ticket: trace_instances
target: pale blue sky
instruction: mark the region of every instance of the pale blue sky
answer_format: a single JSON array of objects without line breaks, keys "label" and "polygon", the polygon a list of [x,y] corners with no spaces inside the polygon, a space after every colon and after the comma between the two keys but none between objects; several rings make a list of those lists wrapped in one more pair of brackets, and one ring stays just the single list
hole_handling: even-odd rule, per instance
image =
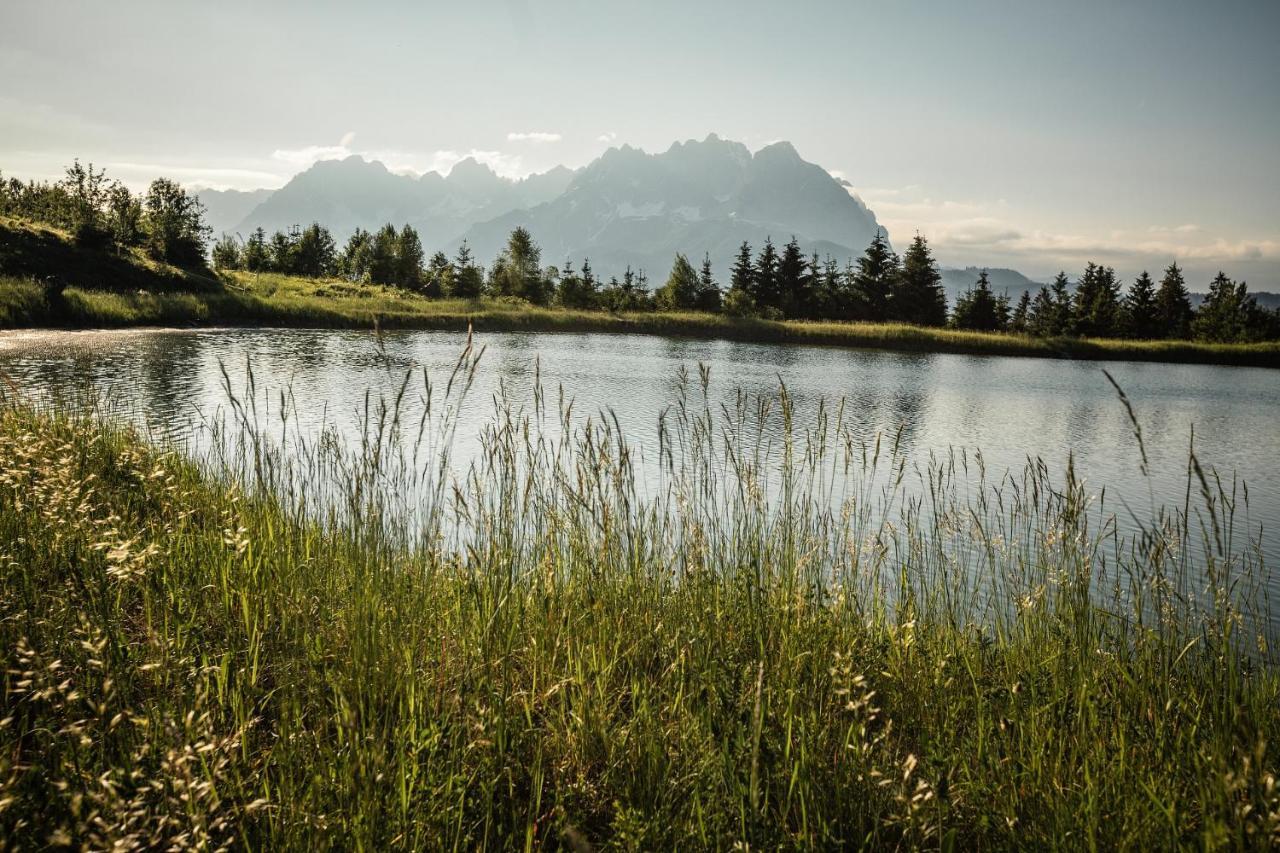
[{"label": "pale blue sky", "polygon": [[1280,1],[1244,2],[743,2],[469,2],[465,3],[87,2],[5,0],[0,12],[0,171],[49,178],[74,156],[92,160],[135,185],[162,173],[196,185],[226,187],[277,186],[316,158],[358,152],[403,169],[443,168],[472,151],[507,175],[587,162],[612,144],[629,143],[653,151],[712,131],[755,147],[789,138],[804,157],[848,178],[900,243],[917,229],[930,238],[944,263],[1014,266],[1038,277],[1095,257],[1129,274],[1179,258],[1199,277],[1221,266],[1261,289],[1280,289]]}]

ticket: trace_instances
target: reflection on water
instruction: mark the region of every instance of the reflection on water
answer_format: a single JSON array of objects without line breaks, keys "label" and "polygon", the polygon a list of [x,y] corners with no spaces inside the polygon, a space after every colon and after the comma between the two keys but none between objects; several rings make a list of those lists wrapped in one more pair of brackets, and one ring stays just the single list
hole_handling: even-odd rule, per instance
[{"label": "reflection on water", "polygon": [[[1249,482],[1249,527],[1262,527],[1268,563],[1275,564],[1276,537],[1268,532],[1280,519],[1280,372],[1259,369],[912,354],[611,335],[502,333],[477,336],[486,351],[455,445],[455,457],[464,459],[477,448],[479,425],[487,421],[499,391],[530,407],[539,375],[551,402],[562,391],[579,419],[611,410],[633,444],[651,456],[656,448],[658,415],[675,401],[677,374],[682,365],[696,378],[698,362],[711,366],[713,399],[729,402],[738,387],[752,394],[773,394],[785,382],[802,429],[822,398],[834,408],[843,399],[843,417],[854,435],[870,444],[879,433],[898,433],[905,451],[919,459],[957,447],[979,452],[989,474],[1022,467],[1030,459],[1040,458],[1059,476],[1072,453],[1076,472],[1124,518],[1126,505],[1138,516],[1150,517],[1152,504],[1181,505],[1185,494],[1188,450],[1193,425],[1197,452],[1227,482],[1237,472]],[[0,334],[0,369],[22,387],[67,393],[86,386],[105,392],[120,411],[163,436],[180,439],[226,405],[223,369],[235,388],[244,388],[251,368],[264,406],[275,405],[281,390],[291,389],[302,431],[328,424],[353,431],[359,424],[367,390],[393,397],[407,370],[422,370],[443,380],[466,342],[464,334],[436,332],[389,333],[379,340],[363,332],[243,329],[239,330],[88,332],[20,332]],[[1126,390],[1141,420],[1152,476],[1141,478],[1132,426],[1101,371],[1105,366]]]}]

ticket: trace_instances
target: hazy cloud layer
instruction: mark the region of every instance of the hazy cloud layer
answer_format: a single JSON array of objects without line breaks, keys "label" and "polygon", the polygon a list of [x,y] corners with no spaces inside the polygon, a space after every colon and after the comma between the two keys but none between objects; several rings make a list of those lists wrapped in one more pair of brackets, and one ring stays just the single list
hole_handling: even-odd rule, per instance
[{"label": "hazy cloud layer", "polygon": [[548,143],[559,142],[562,138],[561,134],[548,132],[508,132],[506,140],[515,142]]}]

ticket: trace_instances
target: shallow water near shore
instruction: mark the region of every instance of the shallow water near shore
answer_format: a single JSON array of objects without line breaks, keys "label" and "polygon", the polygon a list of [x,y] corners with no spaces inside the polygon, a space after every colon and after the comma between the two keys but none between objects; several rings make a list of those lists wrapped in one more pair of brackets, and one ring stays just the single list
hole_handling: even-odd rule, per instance
[{"label": "shallow water near shore", "polygon": [[[1055,480],[1064,475],[1070,455],[1075,472],[1124,530],[1133,519],[1150,519],[1155,507],[1184,505],[1193,429],[1195,451],[1210,475],[1238,497],[1238,522],[1261,545],[1266,564],[1275,565],[1280,545],[1271,529],[1280,521],[1280,371],[1246,368],[902,353],[811,347],[663,339],[645,335],[494,333],[475,336],[475,346],[485,348],[474,386],[460,412],[451,452],[456,471],[479,452],[481,427],[492,421],[497,397],[532,410],[539,383],[551,405],[570,408],[570,423],[615,416],[627,442],[638,450],[640,478],[655,477],[660,416],[671,412],[683,394],[700,396],[697,405],[732,406],[739,392],[770,399],[784,384],[795,409],[796,429],[809,426],[821,400],[840,417],[853,437],[873,448],[878,435],[923,466],[930,458],[956,458],[967,471],[983,469],[988,484],[1041,459]],[[203,424],[226,412],[228,378],[234,391],[245,390],[250,369],[267,428],[284,405],[294,430],[311,437],[327,427],[342,440],[359,441],[369,399],[395,399],[410,373],[415,378],[402,398],[405,421],[417,421],[423,372],[439,384],[446,381],[467,336],[446,332],[393,333],[278,329],[130,330],[93,332],[26,331],[0,334],[0,368],[24,392],[72,394],[91,388],[109,400],[114,411],[142,425],[158,438],[198,443]],[[1133,425],[1110,383],[1105,368],[1126,391],[1143,433],[1149,477],[1142,473]],[[701,401],[698,365],[710,370],[708,399]],[[546,419],[543,429],[560,430],[560,418]]]}]

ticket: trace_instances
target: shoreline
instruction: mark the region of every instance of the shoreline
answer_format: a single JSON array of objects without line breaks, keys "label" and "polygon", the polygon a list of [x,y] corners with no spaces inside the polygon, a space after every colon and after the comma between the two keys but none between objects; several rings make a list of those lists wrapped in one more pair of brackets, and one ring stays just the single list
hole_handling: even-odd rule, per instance
[{"label": "shoreline", "polygon": [[29,322],[0,324],[0,332],[286,328],[417,331],[569,333],[639,334],[660,337],[922,353],[1099,361],[1119,361],[1280,368],[1280,343],[1214,344],[1186,341],[1133,341],[1117,339],[1041,338],[892,324],[750,319],[707,314],[666,312],[629,314],[442,300],[397,295],[337,299],[310,294],[303,300],[281,299],[233,289],[212,293],[133,293],[67,288],[63,310],[55,312],[40,304]]}]

